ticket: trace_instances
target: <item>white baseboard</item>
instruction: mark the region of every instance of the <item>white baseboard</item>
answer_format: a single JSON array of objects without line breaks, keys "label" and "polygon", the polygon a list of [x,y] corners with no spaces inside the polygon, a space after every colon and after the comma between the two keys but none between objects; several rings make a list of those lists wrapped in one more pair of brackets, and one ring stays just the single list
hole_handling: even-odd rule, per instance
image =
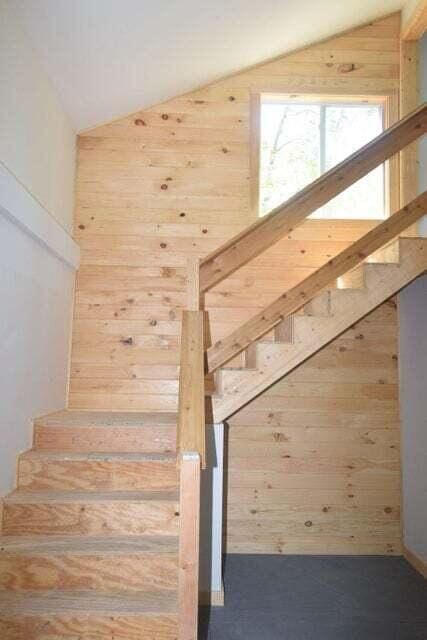
[{"label": "white baseboard", "polygon": [[224,591],[224,587],[223,585],[220,591],[201,592],[199,595],[199,601],[200,605],[205,606],[224,606],[225,598]]}]

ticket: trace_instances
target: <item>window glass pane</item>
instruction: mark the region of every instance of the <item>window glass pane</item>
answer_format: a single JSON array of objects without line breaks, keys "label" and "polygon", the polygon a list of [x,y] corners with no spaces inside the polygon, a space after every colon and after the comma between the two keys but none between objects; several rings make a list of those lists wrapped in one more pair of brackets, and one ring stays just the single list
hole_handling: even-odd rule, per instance
[{"label": "window glass pane", "polygon": [[[260,209],[260,215],[264,215],[299,191],[311,182],[382,132],[383,128],[383,111],[380,105],[320,103],[303,103],[269,102],[265,100],[261,107]],[[317,218],[367,218],[376,219],[385,217],[384,169],[380,166],[312,215]]]},{"label": "window glass pane", "polygon": [[308,104],[267,104],[262,104],[261,117],[261,164],[260,187],[260,214],[264,215],[289,198],[320,175],[319,147],[320,143],[319,127],[320,117],[320,106]]},{"label": "window glass pane", "polygon": [[[350,155],[382,132],[382,109],[377,106],[344,105],[346,106],[325,105],[325,172]],[[338,218],[381,218],[385,216],[384,195],[384,168],[380,166],[327,204],[318,212],[316,212],[315,217]]]}]

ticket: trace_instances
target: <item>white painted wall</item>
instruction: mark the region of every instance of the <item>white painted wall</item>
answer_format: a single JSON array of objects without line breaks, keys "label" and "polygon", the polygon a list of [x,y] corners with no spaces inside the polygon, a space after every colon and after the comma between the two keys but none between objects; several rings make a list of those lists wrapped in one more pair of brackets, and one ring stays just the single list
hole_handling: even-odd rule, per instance
[{"label": "white painted wall", "polygon": [[212,425],[207,425],[206,436],[206,456],[207,460],[206,469],[201,472],[201,497],[200,564],[199,589],[202,595],[202,601],[206,605],[206,598],[210,593],[212,603],[217,603],[221,600],[222,586],[222,561],[223,510],[224,459],[224,423],[219,423]]},{"label": "white painted wall", "polygon": [[75,154],[75,135],[70,123],[48,79],[16,17],[12,2],[8,0],[0,0],[0,160],[28,191],[71,233],[72,227]]},{"label": "white painted wall", "polygon": [[[427,313],[427,276],[423,276],[405,289],[399,296],[400,390],[400,398],[402,429],[402,464],[404,545],[427,564],[427,344],[426,335]],[[419,82],[420,102],[427,101],[427,35],[419,44]],[[427,190],[427,138],[425,135],[419,144],[419,192]],[[420,230],[426,235],[427,223],[424,217]]]},{"label": "white painted wall", "polygon": [[31,422],[34,417],[64,407],[66,403],[69,341],[75,269],[78,263],[78,248],[70,236],[72,224],[75,147],[74,132],[48,80],[14,14],[13,3],[0,0],[0,364],[0,496],[14,487],[17,454],[31,446]]}]

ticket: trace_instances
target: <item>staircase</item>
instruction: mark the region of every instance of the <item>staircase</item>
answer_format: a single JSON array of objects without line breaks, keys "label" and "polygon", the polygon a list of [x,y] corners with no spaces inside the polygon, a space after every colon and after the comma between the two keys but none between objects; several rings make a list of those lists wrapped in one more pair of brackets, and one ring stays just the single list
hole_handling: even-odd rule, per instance
[{"label": "staircase", "polygon": [[139,414],[65,411],[36,420],[34,427],[34,448],[20,456],[18,463],[17,489],[4,499],[2,535],[0,539],[0,637],[4,640],[71,640],[82,639],[171,640],[177,638],[178,614],[179,484],[176,461],[176,414]]},{"label": "staircase", "polygon": [[[115,413],[64,411],[35,420],[33,449],[19,457],[18,488],[4,499],[0,545],[0,637],[5,640],[197,640],[201,469],[206,465],[206,422],[221,422],[395,294],[427,270],[427,239],[401,237],[404,231],[427,213],[427,191],[419,196],[241,326],[229,336],[211,346],[205,344],[208,334],[202,295],[302,223],[307,216],[427,131],[427,105],[421,107],[200,262],[192,259],[188,267],[187,309],[183,312],[178,413]],[[216,375],[216,392],[212,388],[212,374]],[[212,414],[205,418],[205,402]]]},{"label": "staircase", "polygon": [[288,373],[419,276],[427,271],[427,239],[417,238],[401,238],[385,251],[373,256],[359,268],[345,275],[315,297],[297,313],[293,314],[277,325],[271,334],[253,343],[246,351],[244,360],[245,366],[221,367],[217,373],[217,394],[213,396],[213,413],[215,422],[221,422],[259,394]]}]

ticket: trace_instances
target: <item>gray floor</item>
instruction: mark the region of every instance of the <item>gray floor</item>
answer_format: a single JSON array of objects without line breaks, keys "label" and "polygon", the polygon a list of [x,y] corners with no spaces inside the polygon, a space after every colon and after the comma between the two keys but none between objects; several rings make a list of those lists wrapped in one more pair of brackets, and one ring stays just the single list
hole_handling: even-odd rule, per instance
[{"label": "gray floor", "polygon": [[224,575],[227,605],[223,608],[201,608],[199,640],[427,640],[427,582],[401,557],[363,557],[263,556],[231,555],[226,559]]}]

